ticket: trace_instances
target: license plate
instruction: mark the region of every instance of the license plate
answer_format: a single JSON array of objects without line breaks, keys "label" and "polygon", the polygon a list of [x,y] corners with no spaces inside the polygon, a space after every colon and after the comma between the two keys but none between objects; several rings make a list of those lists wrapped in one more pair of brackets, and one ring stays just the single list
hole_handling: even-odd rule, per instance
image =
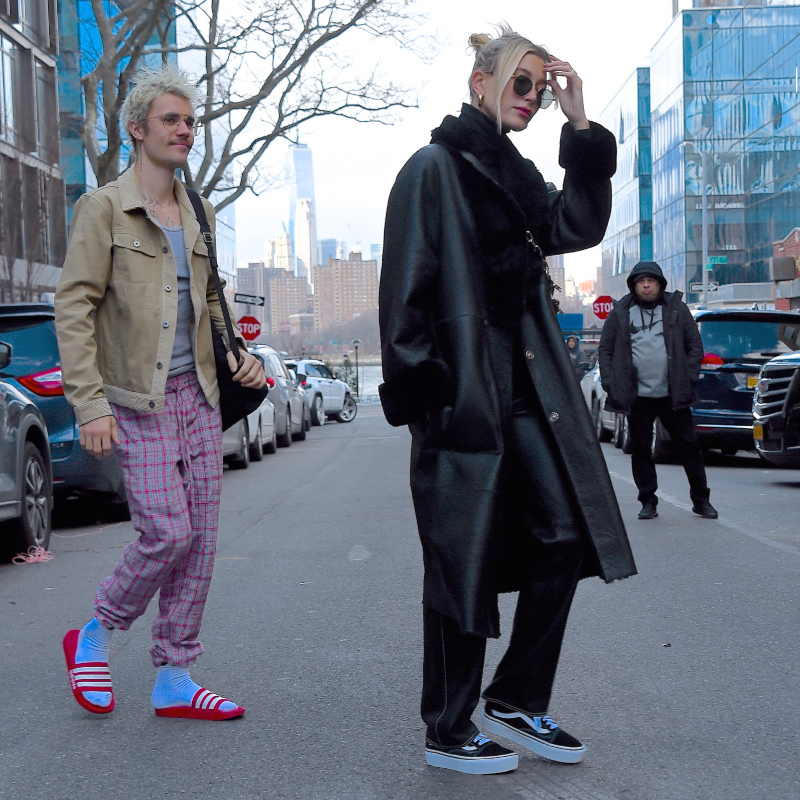
[{"label": "license plate", "polygon": [[763,426],[756,424],[753,429],[753,434],[754,440],[763,441],[764,435]]},{"label": "license plate", "polygon": [[757,385],[758,377],[757,375],[751,375],[747,377],[746,385],[748,389],[755,389]]}]

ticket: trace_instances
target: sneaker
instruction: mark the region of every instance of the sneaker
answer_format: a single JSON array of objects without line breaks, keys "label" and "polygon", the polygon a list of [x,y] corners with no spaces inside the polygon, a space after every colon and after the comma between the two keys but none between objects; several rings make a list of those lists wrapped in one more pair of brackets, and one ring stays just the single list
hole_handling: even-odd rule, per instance
[{"label": "sneaker", "polygon": [[707,519],[718,519],[718,513],[707,499],[702,499],[695,502],[692,508],[693,512]]},{"label": "sneaker", "polygon": [[556,722],[546,715],[532,716],[521,712],[503,708],[487,702],[482,717],[486,730],[522,745],[538,755],[550,760],[562,763],[578,763],[583,759],[586,749],[580,741],[559,728]]},{"label": "sneaker", "polygon": [[643,520],[656,518],[658,514],[656,505],[652,503],[644,503],[639,513],[638,514],[638,518]]},{"label": "sneaker", "polygon": [[519,759],[516,753],[498,744],[479,732],[475,737],[465,744],[457,747],[445,747],[436,745],[426,740],[425,756],[427,765],[449,769],[468,774],[496,774],[516,770]]}]

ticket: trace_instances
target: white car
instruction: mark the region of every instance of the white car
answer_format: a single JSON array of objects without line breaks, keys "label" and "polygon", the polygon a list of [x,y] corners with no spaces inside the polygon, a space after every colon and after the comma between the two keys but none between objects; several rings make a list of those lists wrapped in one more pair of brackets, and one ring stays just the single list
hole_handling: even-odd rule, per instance
[{"label": "white car", "polygon": [[275,421],[275,407],[268,396],[255,411],[223,432],[223,459],[231,469],[246,469],[251,461],[262,461],[264,453],[275,453],[277,446],[277,433]]},{"label": "white car", "polygon": [[300,379],[304,381],[304,386],[311,399],[311,425],[323,425],[328,416],[342,423],[352,421],[357,413],[357,406],[348,384],[337,378],[323,362],[318,359],[287,359],[287,366],[295,371]]},{"label": "white car", "polygon": [[605,410],[606,393],[602,386],[598,361],[583,377],[580,382],[582,391],[593,420],[599,442],[613,442],[616,448],[622,448],[625,453],[630,453],[630,437],[627,417],[622,414]]}]

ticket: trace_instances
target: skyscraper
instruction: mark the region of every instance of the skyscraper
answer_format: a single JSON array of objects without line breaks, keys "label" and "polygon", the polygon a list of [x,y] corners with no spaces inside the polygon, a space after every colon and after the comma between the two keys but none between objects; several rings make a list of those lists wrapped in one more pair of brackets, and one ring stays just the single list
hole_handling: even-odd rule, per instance
[{"label": "skyscraper", "polygon": [[[301,237],[310,241],[310,250],[316,257],[316,225],[314,219],[316,206],[315,199],[312,152],[306,145],[298,144],[289,147],[286,158],[286,180],[289,192],[288,207],[288,233],[291,240],[293,256],[298,256],[297,228],[298,210],[300,210],[302,225],[307,226],[310,220],[314,223],[312,228],[305,227]],[[309,282],[312,274],[307,264],[312,260],[309,256],[305,266],[307,271],[304,276]],[[293,268],[295,275],[301,276],[300,267],[295,260]],[[309,201],[302,205],[300,201]]]},{"label": "skyscraper", "polygon": [[295,275],[306,279],[310,285],[317,262],[316,223],[312,199],[302,198],[297,201],[297,211],[295,223]]}]

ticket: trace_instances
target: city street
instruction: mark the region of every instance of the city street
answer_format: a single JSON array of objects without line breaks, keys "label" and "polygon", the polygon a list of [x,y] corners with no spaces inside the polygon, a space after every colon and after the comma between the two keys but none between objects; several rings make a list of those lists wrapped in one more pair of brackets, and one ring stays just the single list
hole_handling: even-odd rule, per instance
[{"label": "city street", "polygon": [[[251,800],[434,800],[506,800],[797,800],[800,796],[800,679],[800,524],[800,472],[773,469],[753,455],[708,459],[709,485],[720,520],[704,520],[691,513],[686,479],[680,466],[660,465],[659,518],[640,522],[628,455],[603,444],[640,574],[609,586],[597,578],[581,582],[569,622],[550,714],[567,730],[585,741],[588,753],[580,766],[555,765],[522,751],[518,771],[498,776],[468,776],[425,766],[418,708],[421,670],[421,555],[408,485],[409,432],[387,426],[378,405],[363,405],[351,424],[330,423],[243,471],[226,471],[217,563],[202,633],[206,652],[191,673],[199,683],[246,706],[244,718],[218,723],[156,718],[149,701],[154,673],[148,652],[153,608],[127,632],[115,632],[110,653],[117,708],[105,717],[80,709],[70,693],[61,645],[62,634],[90,619],[92,594],[134,533],[130,522],[93,524],[89,508],[60,521],[49,546],[56,558],[47,563],[0,566],[0,672],[6,709],[0,717],[0,799],[17,800],[147,800],[164,797]],[[489,643],[487,677],[502,653],[506,637]],[[501,604],[504,634],[509,632],[514,597],[504,596]]]}]

